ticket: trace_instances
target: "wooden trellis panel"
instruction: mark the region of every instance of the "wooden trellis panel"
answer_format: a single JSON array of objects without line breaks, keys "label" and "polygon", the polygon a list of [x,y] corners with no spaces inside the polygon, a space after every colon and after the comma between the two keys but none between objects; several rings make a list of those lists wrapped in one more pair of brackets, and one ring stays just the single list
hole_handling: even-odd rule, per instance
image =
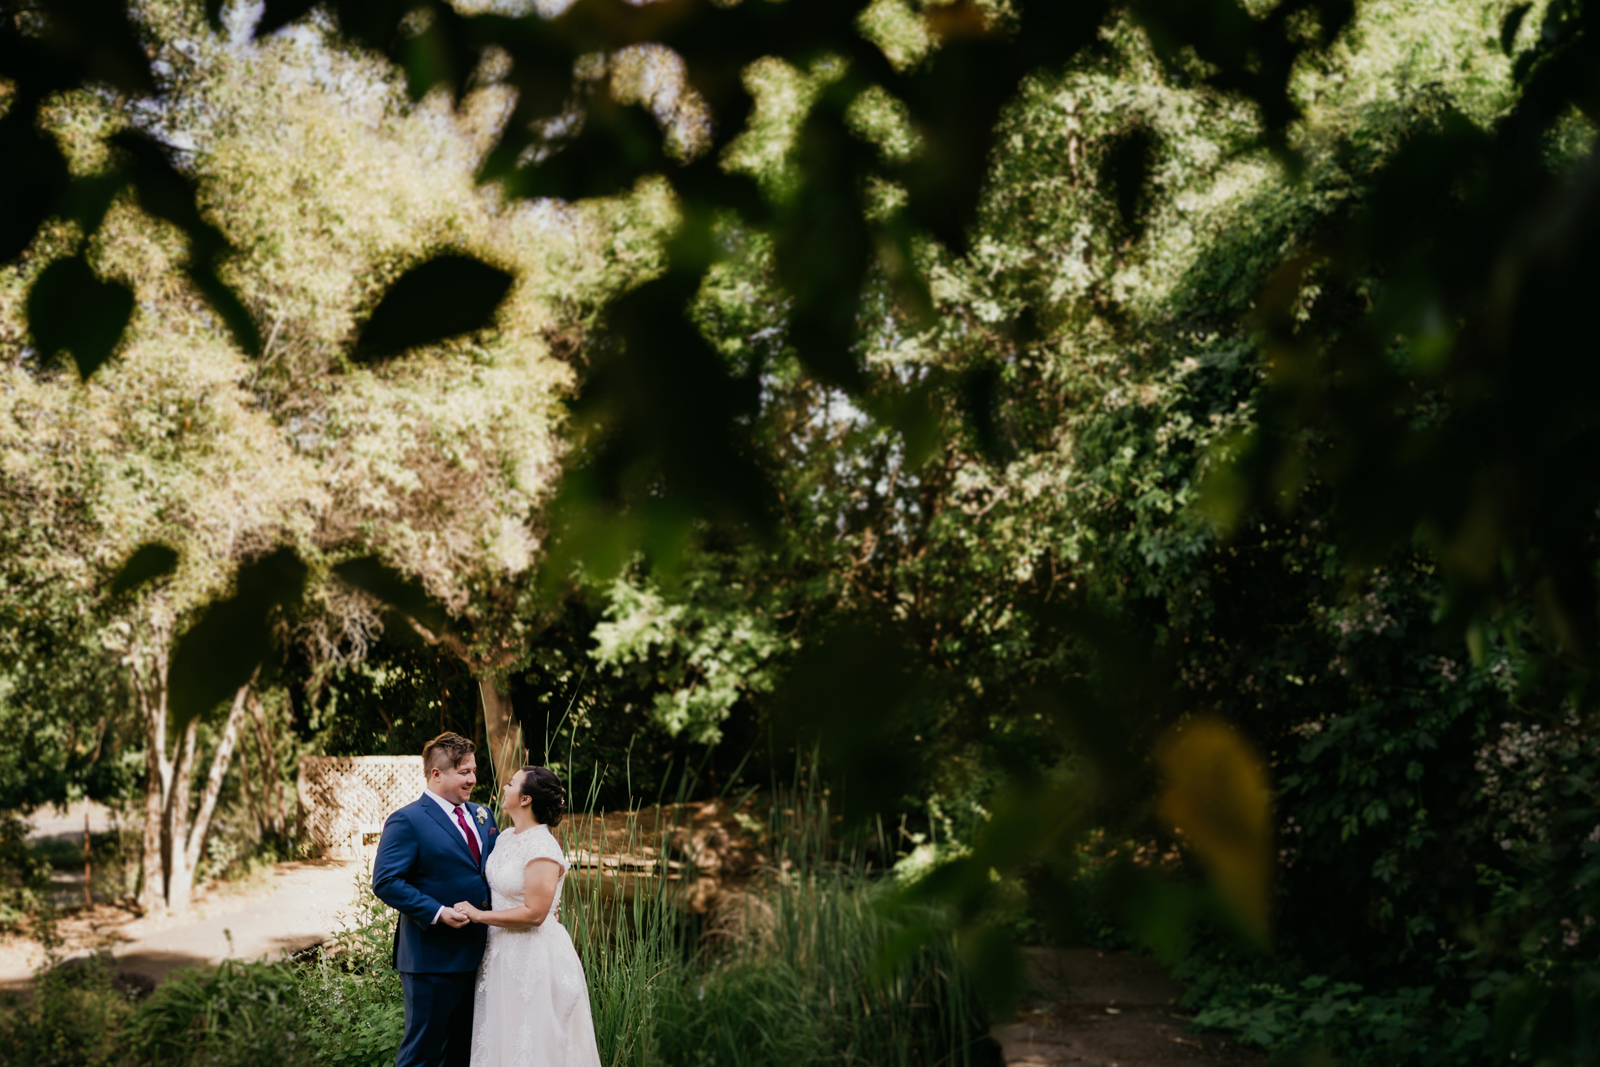
[{"label": "wooden trellis panel", "polygon": [[297,788],[303,831],[315,856],[342,859],[361,859],[390,813],[420,796],[425,786],[422,756],[329,757],[307,756],[300,760]]}]

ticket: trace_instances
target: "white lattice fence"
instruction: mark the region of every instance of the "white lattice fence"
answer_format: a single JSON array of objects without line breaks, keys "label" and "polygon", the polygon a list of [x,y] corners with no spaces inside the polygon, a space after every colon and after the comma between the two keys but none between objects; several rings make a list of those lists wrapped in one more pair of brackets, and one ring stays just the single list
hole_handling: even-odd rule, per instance
[{"label": "white lattice fence", "polygon": [[303,827],[314,855],[342,859],[361,859],[369,837],[376,839],[388,814],[419,796],[424,788],[423,762],[421,756],[326,757],[308,756],[301,758],[298,777],[298,793]]}]

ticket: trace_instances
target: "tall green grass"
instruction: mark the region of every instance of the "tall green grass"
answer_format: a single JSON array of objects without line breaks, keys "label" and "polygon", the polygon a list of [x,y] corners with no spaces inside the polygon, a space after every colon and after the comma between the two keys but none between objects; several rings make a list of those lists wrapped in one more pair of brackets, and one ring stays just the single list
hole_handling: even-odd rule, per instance
[{"label": "tall green grass", "polygon": [[[749,883],[724,893],[709,917],[696,916],[684,906],[685,883],[642,873],[608,878],[577,870],[569,876],[562,913],[585,967],[602,1058],[607,1067],[690,1064],[723,1067],[794,1067],[799,1064],[867,1064],[888,1067],[983,1064],[995,1056],[979,998],[955,956],[952,938],[936,936],[892,969],[883,966],[890,941],[911,922],[924,929],[934,917],[894,907],[892,887],[870,869],[861,850],[840,847],[833,839],[826,795],[811,781],[769,794],[763,847],[770,866]],[[662,826],[655,841],[630,840],[620,852],[666,856],[670,826]],[[600,840],[572,840],[571,848],[598,853]]]},{"label": "tall green grass", "polygon": [[764,899],[771,909],[770,929],[736,944],[728,956],[665,986],[654,1031],[659,1062],[679,1064],[766,1065],[829,1063],[898,1066],[982,1063],[987,1045],[981,1011],[947,944],[925,949],[893,972],[880,973],[879,962],[896,925],[878,908],[877,893],[844,874],[816,873],[782,887]]}]

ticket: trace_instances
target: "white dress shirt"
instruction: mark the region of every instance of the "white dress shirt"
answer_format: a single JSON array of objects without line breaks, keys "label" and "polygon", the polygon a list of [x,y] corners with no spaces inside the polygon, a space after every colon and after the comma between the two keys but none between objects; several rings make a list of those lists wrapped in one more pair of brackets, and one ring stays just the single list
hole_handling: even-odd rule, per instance
[{"label": "white dress shirt", "polygon": [[[475,825],[475,818],[469,805],[461,805],[463,818],[468,829],[463,833],[460,822],[456,819],[455,810],[457,806],[430,789],[426,789],[424,795],[440,805],[453,828],[466,839],[466,834],[471,834],[477,843],[480,857],[483,849],[482,838]],[[444,909],[453,905],[441,905],[432,922],[436,925]]]}]

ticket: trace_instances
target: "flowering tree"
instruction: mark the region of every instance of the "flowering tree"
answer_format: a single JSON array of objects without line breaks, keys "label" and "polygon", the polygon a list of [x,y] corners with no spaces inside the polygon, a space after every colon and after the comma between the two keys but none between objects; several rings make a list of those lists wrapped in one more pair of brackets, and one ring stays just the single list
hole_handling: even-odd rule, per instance
[{"label": "flowering tree", "polygon": [[[85,655],[110,657],[122,670],[120,690],[99,694],[104,705],[124,701],[142,727],[146,757],[143,903],[184,910],[224,776],[271,643],[302,639],[326,659],[352,655],[383,624],[374,601],[331,574],[341,559],[380,558],[418,584],[439,612],[418,614],[474,663],[492,664],[493,647],[471,645],[474,628],[506,624],[541,540],[537,509],[555,476],[565,368],[547,357],[539,335],[549,316],[546,273],[565,246],[574,257],[585,235],[559,216],[531,212],[506,221],[472,189],[473,124],[441,113],[397,117],[394,82],[372,64],[328,50],[319,40],[286,40],[237,56],[220,49],[181,57],[190,64],[167,121],[194,146],[195,173],[228,237],[250,251],[232,265],[234,289],[269,327],[260,360],[245,359],[185,278],[183,239],[129,198],[115,202],[85,253],[96,271],[133,292],[136,310],[112,360],[85,383],[56,369],[23,330],[30,292],[54,245],[79,240],[70,223],[42,235],[35,254],[7,273],[0,305],[11,347],[5,373],[5,513],[17,536],[7,555],[11,598],[41,587],[95,619]],[[396,366],[353,363],[343,342],[376,286],[444,241],[499,261],[521,280],[504,302],[497,331],[429,349]],[[106,141],[129,121],[123,104],[83,93],[58,100],[49,127],[81,173],[107,166]],[[334,90],[308,76],[319,65],[337,71]]]}]

